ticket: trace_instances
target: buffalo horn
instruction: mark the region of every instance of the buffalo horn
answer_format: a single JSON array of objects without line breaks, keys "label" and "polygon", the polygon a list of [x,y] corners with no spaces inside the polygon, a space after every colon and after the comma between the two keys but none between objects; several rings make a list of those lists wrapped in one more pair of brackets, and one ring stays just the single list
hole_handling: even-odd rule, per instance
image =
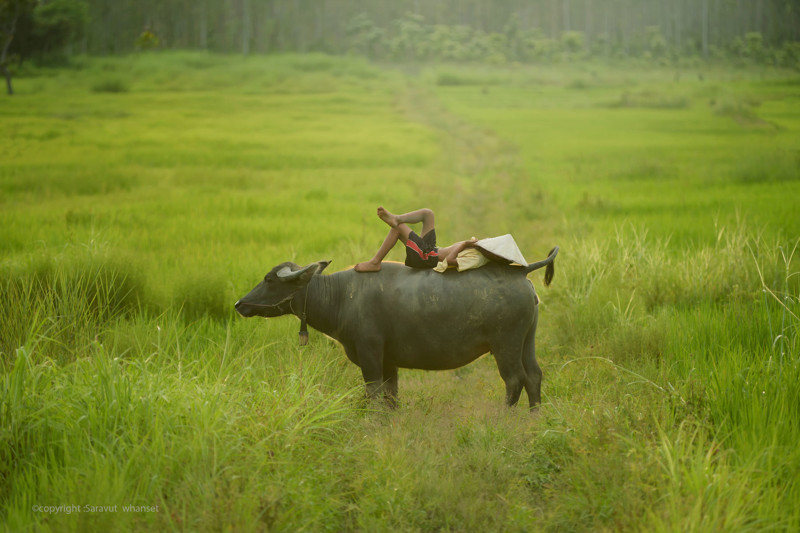
[{"label": "buffalo horn", "polygon": [[317,267],[317,263],[312,263],[298,270],[294,271],[288,266],[286,266],[277,272],[278,278],[282,281],[291,281],[296,279],[313,267]]}]

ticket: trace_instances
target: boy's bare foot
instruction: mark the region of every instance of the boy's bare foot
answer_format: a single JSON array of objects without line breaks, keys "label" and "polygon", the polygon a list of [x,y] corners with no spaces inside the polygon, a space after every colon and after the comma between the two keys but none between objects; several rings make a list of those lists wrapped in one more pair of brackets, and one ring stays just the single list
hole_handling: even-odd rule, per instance
[{"label": "boy's bare foot", "polygon": [[396,227],[399,223],[397,215],[388,212],[384,207],[380,206],[377,209],[377,213],[380,218],[391,227]]},{"label": "boy's bare foot", "polygon": [[363,262],[358,264],[354,266],[354,270],[358,272],[376,272],[381,270],[381,262],[375,263],[371,261],[367,262]]}]

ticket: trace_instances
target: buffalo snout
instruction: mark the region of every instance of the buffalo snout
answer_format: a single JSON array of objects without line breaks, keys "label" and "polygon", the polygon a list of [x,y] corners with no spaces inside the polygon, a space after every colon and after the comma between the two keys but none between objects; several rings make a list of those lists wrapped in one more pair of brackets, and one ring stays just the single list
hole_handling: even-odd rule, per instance
[{"label": "buffalo snout", "polygon": [[237,312],[241,315],[245,317],[249,317],[250,316],[247,312],[246,306],[247,305],[243,304],[242,300],[238,300],[234,305],[235,308]]},{"label": "buffalo snout", "polygon": [[257,307],[251,304],[247,303],[242,299],[239,299],[234,305],[237,312],[242,316],[246,318],[251,317],[257,314]]}]

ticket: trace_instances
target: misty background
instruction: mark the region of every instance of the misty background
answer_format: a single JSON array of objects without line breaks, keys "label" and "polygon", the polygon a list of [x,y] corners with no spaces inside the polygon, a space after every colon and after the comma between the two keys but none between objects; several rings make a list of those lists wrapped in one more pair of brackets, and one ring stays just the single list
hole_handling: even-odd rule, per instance
[{"label": "misty background", "polygon": [[512,62],[560,61],[591,57],[638,58],[665,63],[688,58],[761,63],[795,68],[800,60],[800,0],[321,0],[3,0],[0,4],[4,62],[11,65],[30,60],[53,63],[75,54],[120,54],[142,49],[188,49],[240,54],[298,52],[363,55],[379,61],[456,61],[501,64]]}]

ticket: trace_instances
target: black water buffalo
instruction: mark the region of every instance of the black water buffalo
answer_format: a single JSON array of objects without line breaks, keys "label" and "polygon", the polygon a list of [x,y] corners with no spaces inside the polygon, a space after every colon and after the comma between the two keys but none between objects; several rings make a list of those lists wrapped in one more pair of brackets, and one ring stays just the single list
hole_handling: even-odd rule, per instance
[{"label": "black water buffalo", "polygon": [[526,277],[529,272],[546,266],[545,284],[549,284],[554,273],[555,246],[545,260],[523,267],[492,262],[476,270],[439,272],[409,268],[397,263],[385,263],[377,273],[358,273],[351,269],[324,276],[320,274],[330,261],[313,263],[302,267],[288,261],[274,267],[254,289],[235,304],[236,310],[244,317],[258,316],[269,317],[293,314],[301,318],[301,342],[306,323],[342,343],[349,359],[361,368],[369,397],[384,393],[392,404],[397,399],[398,367],[434,370],[454,369],[468,364],[487,352],[493,353],[506,387],[506,402],[515,405],[525,387],[531,408],[539,403],[542,373],[535,357],[535,335],[538,317],[538,298],[532,284]]}]

